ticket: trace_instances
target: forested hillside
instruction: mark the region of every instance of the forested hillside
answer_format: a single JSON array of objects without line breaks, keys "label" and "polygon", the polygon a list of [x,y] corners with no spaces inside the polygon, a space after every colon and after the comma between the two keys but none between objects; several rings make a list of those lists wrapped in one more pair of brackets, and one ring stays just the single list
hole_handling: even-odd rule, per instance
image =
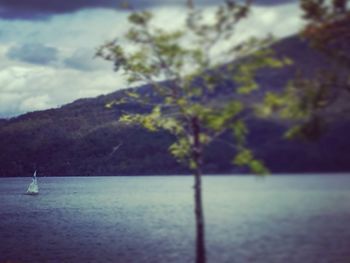
[{"label": "forested hillside", "polygon": [[[124,112],[147,112],[147,107],[131,103],[107,108],[105,104],[124,96],[125,89],[111,94],[89,99],[82,99],[56,109],[30,113],[7,120],[0,120],[0,176],[29,176],[37,167],[41,176],[63,176],[148,175],[183,174],[188,172],[185,168],[176,162],[168,152],[168,148],[172,141],[172,136],[163,132],[151,133],[139,127],[125,125],[117,121]],[[350,131],[349,112],[345,110],[342,115],[332,120],[332,124],[307,139],[285,140],[282,135],[290,124],[276,119],[260,119],[252,117],[248,123],[250,128],[249,141],[259,158],[263,159],[271,171],[277,173],[300,172],[339,172],[350,171],[350,157],[347,153],[350,149],[350,139],[348,135]],[[274,46],[277,54],[291,58],[295,64],[279,69],[261,70],[256,77],[262,88],[256,95],[256,101],[260,98],[263,91],[272,90],[282,90],[289,79],[293,78],[298,71],[310,77],[316,69],[329,67],[328,59],[307,46],[309,45],[295,36],[283,40]],[[223,173],[242,172],[230,164],[234,150],[226,143],[218,142],[206,152],[205,173]],[[218,98],[224,100],[234,87],[233,83],[228,83],[219,89]],[[136,90],[141,93],[150,92],[150,87],[144,86]]]}]

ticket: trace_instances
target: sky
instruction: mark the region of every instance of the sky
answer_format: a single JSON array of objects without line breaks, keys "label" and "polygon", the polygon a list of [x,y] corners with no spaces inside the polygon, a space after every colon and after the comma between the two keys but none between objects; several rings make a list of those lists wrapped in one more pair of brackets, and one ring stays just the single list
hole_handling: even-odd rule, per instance
[{"label": "sky", "polygon": [[[0,0],[0,118],[9,118],[28,112],[58,107],[80,98],[94,97],[128,87],[124,77],[114,72],[112,63],[94,57],[96,49],[107,41],[120,37],[127,31],[128,25],[127,21],[128,11],[121,8],[122,0]],[[277,37],[284,37],[298,32],[303,23],[297,1],[293,0],[256,0],[250,18],[243,22],[237,33],[241,37],[254,36],[263,36],[271,32]],[[155,14],[155,24],[160,27],[175,27],[180,24],[186,13],[185,1],[173,0],[130,0],[129,3],[136,8],[148,9]],[[222,1],[216,0],[197,0],[195,2],[199,8],[204,8],[209,10]]]}]

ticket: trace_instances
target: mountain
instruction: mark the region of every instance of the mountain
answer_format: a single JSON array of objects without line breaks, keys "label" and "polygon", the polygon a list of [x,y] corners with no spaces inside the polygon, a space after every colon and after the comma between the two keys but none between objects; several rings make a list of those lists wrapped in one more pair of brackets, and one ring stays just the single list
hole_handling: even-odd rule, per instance
[{"label": "mountain", "polygon": [[[126,91],[122,90],[110,94],[88,99],[81,99],[56,109],[28,113],[15,118],[0,121],[0,176],[27,176],[37,167],[41,176],[79,176],[132,175],[157,175],[184,174],[190,172],[178,163],[169,154],[167,149],[174,139],[171,135],[164,132],[151,133],[139,127],[133,127],[119,123],[118,118],[125,112],[146,112],[149,108],[133,103],[106,108],[106,104],[123,96]],[[265,120],[254,118],[249,122],[250,131],[249,140],[258,157],[264,160],[271,171],[275,173],[320,172],[343,172],[350,171],[350,139],[348,135],[350,131],[349,113],[335,120],[316,140],[285,140],[282,136],[288,124],[276,119]],[[274,48],[279,56],[291,57],[295,64],[279,69],[265,69],[260,71],[256,78],[263,90],[281,90],[300,68],[308,76],[322,66],[329,67],[329,62],[327,58],[310,48],[307,43],[296,37],[289,37],[276,44]],[[211,146],[205,157],[205,173],[222,173],[243,172],[230,164],[234,152],[228,145],[218,143]],[[219,89],[222,94],[229,94],[232,88],[230,85]],[[137,87],[138,92],[149,92],[150,86]]]}]

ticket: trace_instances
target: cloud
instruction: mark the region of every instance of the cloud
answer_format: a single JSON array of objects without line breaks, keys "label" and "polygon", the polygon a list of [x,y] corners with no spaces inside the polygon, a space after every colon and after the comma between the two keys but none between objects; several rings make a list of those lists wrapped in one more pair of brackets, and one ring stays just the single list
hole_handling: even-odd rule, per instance
[{"label": "cloud", "polygon": [[[121,37],[128,28],[127,12],[97,9],[80,11],[73,14],[54,16],[49,20],[45,21],[15,20],[0,20],[0,116],[14,116],[29,111],[41,109],[53,108],[83,97],[93,97],[127,87],[123,77],[112,71],[113,65],[100,59],[93,59],[95,49],[106,41]],[[245,21],[238,30],[236,36],[243,38],[253,35],[263,36],[272,31],[277,36],[285,36],[297,32],[302,24],[298,7],[294,3],[271,8],[266,6],[254,7],[252,17]],[[173,28],[183,23],[186,13],[184,8],[157,7],[151,10],[155,16],[155,24],[163,28],[165,26]],[[4,2],[0,0],[0,5]]]},{"label": "cloud", "polygon": [[[238,24],[233,35],[233,37],[221,42],[221,41],[215,46],[210,54],[213,59],[219,63],[228,62],[232,61],[235,57],[228,56],[226,51],[230,50],[234,44],[238,44],[252,37],[263,38],[271,34],[277,39],[298,33],[303,26],[305,22],[302,18],[302,12],[298,5],[291,3],[272,7],[268,6],[253,6],[249,16]],[[163,7],[154,8],[154,18],[153,25],[159,28],[172,29],[180,28],[185,25],[186,13],[183,8],[174,8],[170,9]],[[203,16],[206,21],[211,22],[215,19],[215,7],[211,7],[204,9]],[[190,44],[193,39],[187,39],[186,41]],[[172,23],[168,23],[168,21],[173,21]]]},{"label": "cloud", "polygon": [[258,36],[258,37],[266,35],[267,33],[271,33],[277,37],[284,37],[298,32],[305,23],[302,19],[302,13],[298,6],[294,4],[287,4],[285,5],[281,5],[277,7],[265,7],[257,6],[252,8],[251,13],[248,19],[242,21],[237,32],[242,38],[247,37]]},{"label": "cloud", "polygon": [[80,98],[88,97],[92,97],[112,92],[118,89],[126,87],[126,83],[113,72],[97,71],[88,73],[67,69],[58,69],[39,66],[26,67],[18,66],[14,66],[0,71],[0,117],[8,117],[18,115],[30,111],[41,110],[50,108],[54,108]]},{"label": "cloud", "polygon": [[56,48],[44,45],[40,43],[28,43],[21,45],[17,45],[10,48],[6,54],[8,58],[21,61],[35,64],[39,64],[46,65],[57,60],[58,56],[58,51]]},{"label": "cloud", "polygon": [[[46,19],[53,15],[70,13],[86,9],[106,8],[111,9],[121,9],[124,4],[126,3],[136,8],[142,8],[162,6],[170,6],[174,5],[181,6],[185,6],[185,1],[171,0],[96,0],[89,0],[91,1],[78,0],[70,1],[54,0],[0,0],[0,17],[6,19],[20,19],[31,20]],[[256,0],[254,3],[258,5],[271,5],[284,4],[290,2],[296,2],[296,0]],[[196,5],[217,5],[221,1],[213,0],[194,0]]]},{"label": "cloud", "polygon": [[88,1],[80,0],[69,1],[53,0],[48,1],[46,0],[2,0],[0,3],[0,17],[7,19],[26,19],[31,20],[40,19],[44,19],[51,15],[69,13],[77,11],[88,8],[116,8],[119,4],[120,0],[103,0],[105,1],[95,0]]},{"label": "cloud", "polygon": [[14,44],[18,45],[28,43],[44,43],[45,45],[58,48],[62,51],[68,48],[74,50],[81,47],[93,49],[102,43],[107,39],[115,37],[127,28],[127,19],[128,13],[120,11],[116,12],[109,10],[102,10],[86,10],[71,14],[67,14],[53,17],[47,21],[10,20],[0,20],[0,43]]},{"label": "cloud", "polygon": [[34,111],[39,110],[43,110],[48,108],[53,105],[50,104],[50,98],[48,94],[44,94],[42,95],[34,96],[26,98],[22,100],[19,106],[19,110],[23,112]]},{"label": "cloud", "polygon": [[101,70],[106,69],[104,70],[109,70],[111,69],[111,65],[107,62],[95,57],[95,50],[86,48],[79,48],[81,49],[76,49],[72,54],[72,55],[64,59],[63,64],[64,62],[64,66],[70,68],[82,71],[90,71]]}]

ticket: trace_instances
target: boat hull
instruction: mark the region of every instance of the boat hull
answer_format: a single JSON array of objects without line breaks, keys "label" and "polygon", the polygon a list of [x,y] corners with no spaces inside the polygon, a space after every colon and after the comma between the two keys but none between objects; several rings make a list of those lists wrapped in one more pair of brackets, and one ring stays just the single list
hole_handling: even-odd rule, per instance
[{"label": "boat hull", "polygon": [[37,195],[40,193],[38,192],[27,192],[24,194],[29,195]]}]

